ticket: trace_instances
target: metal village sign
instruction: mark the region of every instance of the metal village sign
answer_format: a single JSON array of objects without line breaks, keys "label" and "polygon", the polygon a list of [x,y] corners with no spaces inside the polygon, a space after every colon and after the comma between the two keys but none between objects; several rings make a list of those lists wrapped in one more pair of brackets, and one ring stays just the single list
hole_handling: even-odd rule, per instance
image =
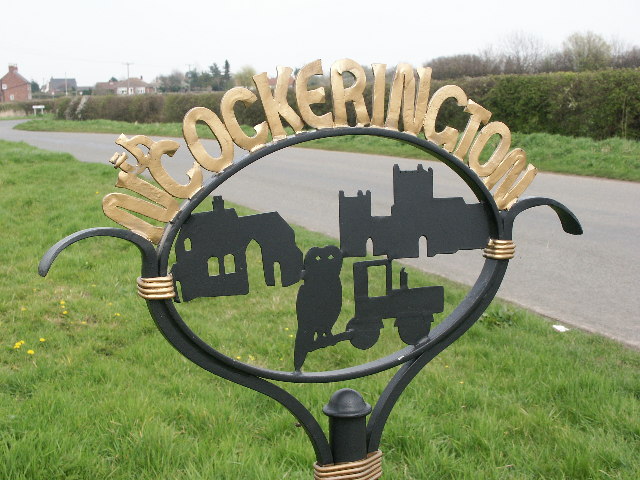
[{"label": "metal village sign", "polygon": [[[58,254],[67,246],[84,238],[107,235],[133,242],[142,253],[142,270],[136,286],[159,330],[180,353],[209,372],[269,396],[287,408],[303,426],[315,450],[314,479],[374,479],[382,477],[380,445],[383,428],[402,391],[426,364],[469,329],[493,300],[515,250],[511,232],[516,215],[531,207],[547,205],[556,212],[566,233],[582,234],[578,220],[565,206],[549,198],[518,199],[537,174],[521,148],[510,150],[511,134],[505,123],[489,122],[492,113],[470,99],[459,86],[447,85],[430,94],[431,69],[398,64],[385,107],[386,65],[373,64],[372,104],[365,103],[366,74],[362,65],[345,58],[331,65],[331,113],[316,115],[311,106],[326,102],[324,87],[309,89],[309,79],[323,73],[320,59],[303,66],[294,80],[297,111],[286,101],[293,69],[279,67],[275,88],[271,90],[266,72],[253,77],[256,92],[240,86],[227,91],[221,101],[221,118],[206,107],[193,108],[184,116],[184,139],[195,160],[187,184],[179,184],[162,166],[162,156],[173,156],[180,144],[172,140],[154,141],[145,136],[119,137],[116,141],[127,153],[117,153],[109,160],[119,171],[116,186],[139,194],[111,193],[102,200],[105,214],[126,228],[94,228],[77,232],[56,243],[43,257],[39,271],[44,277]],[[467,204],[462,197],[434,198],[434,172],[416,161],[416,168],[404,172],[396,165],[387,171],[394,190],[394,203],[389,216],[371,216],[371,192],[337,192],[340,246],[316,246],[303,253],[297,245],[294,231],[277,212],[243,216],[226,207],[221,196],[214,196],[211,211],[192,213],[224,182],[248,166],[279,150],[315,139],[348,135],[367,135],[390,138],[417,147],[449,167],[471,191],[478,202]],[[297,329],[290,370],[275,370],[244,362],[206,342],[185,323],[175,304],[205,297],[216,298],[249,294],[247,247],[254,240],[260,245],[266,286],[276,286],[275,265],[279,266],[281,288],[297,288],[295,307]],[[393,272],[396,259],[419,257],[419,240],[427,238],[427,257],[465,250],[482,250],[485,259],[480,275],[459,305],[431,329],[435,316],[444,310],[444,286],[410,286],[405,268]],[[366,376],[400,366],[373,409],[356,390],[339,389],[323,409],[329,417],[329,440],[307,407],[273,381],[301,383],[337,382]],[[375,346],[386,319],[394,318],[400,341],[398,349],[373,360],[328,371],[306,371],[303,364],[313,352],[347,342],[361,351]],[[242,131],[234,111],[236,103],[251,104],[260,99],[267,120],[256,126],[252,137]],[[437,132],[436,120],[443,101],[453,98],[469,117],[463,132],[448,126]],[[342,331],[334,331],[343,308],[343,261],[355,257],[352,269],[354,313]],[[219,155],[214,157],[205,148],[196,131],[198,121],[208,125],[219,145]],[[385,292],[377,297],[369,294],[369,271],[384,271]],[[494,135],[500,138],[487,161],[481,164],[480,155]],[[347,104],[353,105],[357,126],[347,124]],[[234,161],[234,144],[250,153]],[[139,176],[147,169],[159,187]],[[374,259],[366,259],[368,241],[372,244]],[[166,224],[164,228],[143,220],[143,216]],[[287,136],[282,119],[297,133]],[[203,182],[203,169],[216,173]]]}]

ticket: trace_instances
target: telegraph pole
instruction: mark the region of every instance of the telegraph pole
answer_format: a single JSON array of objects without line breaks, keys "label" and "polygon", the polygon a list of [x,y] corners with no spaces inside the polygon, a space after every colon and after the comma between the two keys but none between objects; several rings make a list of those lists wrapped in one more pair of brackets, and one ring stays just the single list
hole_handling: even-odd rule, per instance
[{"label": "telegraph pole", "polygon": [[132,62],[124,62],[124,63],[127,67],[127,95],[131,94],[130,93],[130,81],[129,66],[133,64]]},{"label": "telegraph pole", "polygon": [[185,76],[187,83],[187,91],[190,92],[191,90],[191,74],[190,76],[191,68],[191,64],[186,65],[188,66],[187,74]]}]

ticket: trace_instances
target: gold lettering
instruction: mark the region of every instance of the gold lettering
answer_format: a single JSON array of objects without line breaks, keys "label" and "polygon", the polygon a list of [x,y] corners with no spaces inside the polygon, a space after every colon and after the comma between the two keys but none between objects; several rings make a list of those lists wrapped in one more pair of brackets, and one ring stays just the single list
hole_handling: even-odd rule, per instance
[{"label": "gold lettering", "polygon": [[[366,75],[361,65],[350,59],[342,59],[334,63],[331,68],[331,81],[334,116],[335,127],[348,126],[347,120],[346,105],[347,102],[352,102],[355,108],[357,125],[360,126],[368,125],[370,121],[363,93],[366,85]],[[353,84],[348,88],[344,88],[343,72],[349,72],[354,76],[355,80]]]},{"label": "gold lettering", "polygon": [[416,100],[416,85],[413,67],[405,63],[401,63],[397,67],[392,84],[390,95],[385,127],[398,130],[400,111],[402,107],[402,115],[405,133],[416,135],[423,126],[427,109],[429,95],[431,76],[431,68],[418,68],[419,83],[417,101]]},{"label": "gold lettering", "polygon": [[133,165],[126,161],[127,157],[126,153],[122,161],[115,166],[126,172],[136,174],[141,173],[148,168],[150,160],[150,155],[144,153],[144,151],[137,146],[140,145],[144,145],[149,151],[154,142],[149,137],[141,135],[137,135],[130,138],[126,137],[123,133],[117,139],[115,143],[121,146],[131,153],[137,161],[138,165]]},{"label": "gold lettering", "polygon": [[476,135],[481,124],[486,124],[491,117],[492,113],[480,105],[469,99],[464,111],[471,114],[462,136],[453,154],[463,161],[471,145],[471,143]]},{"label": "gold lettering", "polygon": [[185,185],[180,184],[171,177],[162,165],[161,160],[162,155],[166,154],[172,157],[180,146],[177,142],[170,140],[160,140],[152,145],[150,152],[149,170],[152,176],[158,183],[163,188],[171,195],[178,198],[189,198],[196,192],[201,189],[203,180],[202,170],[196,161],[191,168],[186,172],[190,181]]},{"label": "gold lettering", "polygon": [[450,152],[454,149],[457,142],[458,130],[448,126],[439,132],[436,132],[436,120],[439,110],[446,99],[451,98],[455,98],[459,106],[463,107],[467,105],[467,97],[463,90],[459,87],[454,85],[446,85],[437,90],[432,97],[429,103],[424,126],[425,134],[428,139],[438,145],[442,145],[445,150]]},{"label": "gold lettering", "polygon": [[237,120],[234,109],[235,104],[240,101],[246,106],[253,104],[257,99],[256,95],[246,88],[242,87],[234,87],[225,93],[221,101],[221,113],[226,127],[234,142],[241,148],[251,151],[267,142],[268,136],[268,125],[266,121],[255,126],[256,134],[253,136],[246,135],[240,126]]},{"label": "gold lettering", "polygon": [[[507,126],[501,122],[492,122],[483,127],[473,144],[469,153],[468,163],[470,168],[476,172],[481,177],[483,177],[491,175],[508,152],[511,144],[511,133]],[[485,147],[489,139],[495,134],[500,135],[501,139],[498,145],[485,164],[481,165],[479,159],[480,154]]]},{"label": "gold lettering", "polygon": [[103,210],[105,215],[121,225],[146,238],[157,245],[162,237],[163,228],[155,226],[129,212],[137,213],[162,222],[170,222],[179,210],[179,204],[171,195],[132,174],[122,171],[118,175],[117,187],[126,188],[152,200],[155,204],[126,194],[118,193],[107,194],[103,199]]},{"label": "gold lettering", "polygon": [[324,103],[326,98],[324,87],[320,87],[312,90],[307,90],[307,86],[309,78],[314,75],[323,75],[321,61],[319,59],[302,67],[297,76],[295,82],[295,86],[298,109],[302,118],[306,124],[314,128],[320,129],[333,127],[332,113],[327,113],[321,116],[316,115],[312,110],[310,105],[315,104]]},{"label": "gold lettering", "polygon": [[[537,169],[532,165],[527,165],[525,151],[518,147],[507,154],[511,143],[511,133],[507,126],[500,122],[491,122],[484,127],[474,142],[469,153],[469,167],[481,177],[485,177],[483,181],[489,191],[504,177],[502,183],[494,193],[493,196],[499,209],[508,209],[526,189],[537,174]],[[501,140],[487,162],[481,165],[478,157],[490,138],[496,134],[500,135]]]},{"label": "gold lettering", "polygon": [[[129,138],[121,134],[115,143],[126,149],[137,159],[138,165],[134,166],[126,162],[127,155],[115,166],[125,172],[135,174],[142,173],[147,167],[153,178],[160,184],[160,186],[173,196],[179,198],[189,198],[202,187],[202,171],[196,161],[187,173],[190,180],[188,184],[184,185],[180,184],[172,177],[168,173],[162,165],[161,160],[162,155],[173,156],[179,147],[179,143],[168,139],[154,141],[146,136],[139,135]],[[149,151],[145,154],[138,146],[144,145]]]},{"label": "gold lettering", "polygon": [[[510,208],[520,195],[523,193],[533,180],[537,173],[537,168],[530,164],[526,164],[526,153],[521,148],[516,148],[507,155],[505,157],[491,175],[483,181],[489,190],[506,174],[504,180],[493,195],[499,209],[506,209]],[[518,179],[524,170],[522,177]]]},{"label": "gold lettering", "polygon": [[[187,146],[194,157],[199,164],[206,169],[213,172],[219,172],[233,163],[234,148],[232,139],[225,126],[214,112],[204,107],[195,107],[188,111],[183,120],[183,133]],[[210,129],[216,138],[220,146],[221,154],[219,157],[214,157],[209,154],[201,143],[196,128],[197,121],[203,121]]]},{"label": "gold lettering", "polygon": [[374,84],[372,98],[372,108],[371,125],[377,127],[384,127],[384,121],[385,96],[386,84],[386,64],[373,64],[372,69],[374,77]]},{"label": "gold lettering", "polygon": [[292,71],[291,67],[277,67],[277,75],[276,86],[273,95],[269,84],[267,74],[263,73],[253,76],[253,79],[258,91],[272,135],[274,140],[278,140],[286,137],[286,133],[280,119],[281,116],[289,123],[296,133],[303,131],[304,124],[300,118],[287,102],[287,94]]}]

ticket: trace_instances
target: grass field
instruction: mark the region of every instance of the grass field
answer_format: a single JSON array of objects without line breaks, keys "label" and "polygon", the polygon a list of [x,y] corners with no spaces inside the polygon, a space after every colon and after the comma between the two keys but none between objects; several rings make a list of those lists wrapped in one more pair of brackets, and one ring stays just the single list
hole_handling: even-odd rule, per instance
[{"label": "grass field", "polygon": [[[512,146],[523,148],[527,153],[528,160],[542,171],[608,178],[621,180],[640,181],[640,142],[615,138],[598,141],[587,138],[578,138],[540,133],[528,134],[513,133]],[[103,120],[74,121],[56,120],[49,116],[29,121],[18,126],[19,129],[39,131],[75,131],[96,132],[133,135],[140,134],[170,137],[182,137],[181,127],[180,123],[162,124],[135,124]],[[317,140],[301,145],[310,148],[378,154],[410,158],[428,158],[416,149],[393,140],[384,138],[347,136]],[[201,137],[212,137],[211,133],[202,125],[198,125]],[[487,158],[491,150],[488,146],[484,153]]]},{"label": "grass field", "polygon": [[[114,168],[79,162],[67,155],[45,152],[26,145],[0,141],[0,222],[1,230],[0,266],[0,479],[22,480],[83,479],[311,479],[313,453],[304,433],[282,407],[258,394],[212,376],[181,357],[155,329],[142,300],[135,293],[135,279],[139,274],[138,250],[121,241],[102,238],[82,241],[63,252],[45,280],[37,276],[37,263],[48,247],[64,236],[87,227],[112,225],[101,213],[101,197],[114,190]],[[562,335],[552,330],[549,322],[528,312],[495,302],[484,317],[461,339],[435,359],[412,383],[392,414],[382,439],[385,475],[387,479],[640,479],[640,354],[600,337],[572,330]],[[203,299],[180,305],[180,311],[196,331],[222,351],[254,364],[291,369],[296,288],[259,288],[247,298]],[[326,427],[321,409],[333,391],[347,385],[360,391],[373,404],[390,376],[390,372],[344,384],[285,386],[307,404]],[[400,345],[393,327],[386,328],[377,350],[361,353],[351,348],[332,348],[310,354],[305,367],[314,369],[395,350]],[[410,271],[411,284],[445,284],[447,311],[459,301],[465,290],[447,282]],[[333,242],[317,234],[296,228],[296,239],[302,249]],[[352,298],[346,297],[345,310],[352,308]],[[251,277],[252,287],[261,283],[260,278]],[[260,253],[253,247],[249,254],[253,259]],[[343,279],[345,293],[349,291],[348,278]]]}]

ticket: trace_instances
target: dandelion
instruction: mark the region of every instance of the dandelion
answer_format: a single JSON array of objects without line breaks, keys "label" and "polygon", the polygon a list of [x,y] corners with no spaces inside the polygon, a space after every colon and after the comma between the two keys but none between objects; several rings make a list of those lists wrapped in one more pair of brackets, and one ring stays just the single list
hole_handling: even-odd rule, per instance
[{"label": "dandelion", "polygon": [[289,331],[289,328],[287,327],[284,328],[285,331]]},{"label": "dandelion", "polygon": [[23,306],[21,307],[21,311],[27,311],[27,308]]},{"label": "dandelion", "polygon": [[46,342],[46,339],[42,337],[41,338],[40,336],[39,341],[42,343]]},{"label": "dandelion", "polygon": [[292,334],[287,335],[290,337],[288,338],[292,338],[295,336]]},{"label": "dandelion", "polygon": [[85,325],[87,325],[87,321],[81,321],[80,324]]},{"label": "dandelion", "polygon": [[59,303],[61,305],[65,305],[65,300],[60,300]]},{"label": "dandelion", "polygon": [[63,315],[67,315],[68,313],[67,309],[66,311],[65,309],[62,313]]},{"label": "dandelion", "polygon": [[32,349],[28,350],[27,351],[26,353],[30,355],[34,355],[35,354],[34,350],[30,350]]},{"label": "dandelion", "polygon": [[99,191],[96,191],[95,193],[96,195],[99,194]]},{"label": "dandelion", "polygon": [[238,360],[242,360],[240,359],[243,357],[239,356],[234,357]]},{"label": "dandelion", "polygon": [[249,355],[249,361],[253,361],[252,362],[256,360],[256,359],[253,355]]},{"label": "dandelion", "polygon": [[13,347],[13,349],[19,349],[21,348],[21,344],[18,342],[16,342]]},{"label": "dandelion", "polygon": [[459,381],[460,384],[464,384],[464,381]]},{"label": "dandelion", "polygon": [[24,345],[26,342],[24,340],[20,340],[18,343],[21,345]]},{"label": "dandelion", "polygon": [[115,315],[113,316],[119,317],[122,315],[119,313],[115,313]]}]

